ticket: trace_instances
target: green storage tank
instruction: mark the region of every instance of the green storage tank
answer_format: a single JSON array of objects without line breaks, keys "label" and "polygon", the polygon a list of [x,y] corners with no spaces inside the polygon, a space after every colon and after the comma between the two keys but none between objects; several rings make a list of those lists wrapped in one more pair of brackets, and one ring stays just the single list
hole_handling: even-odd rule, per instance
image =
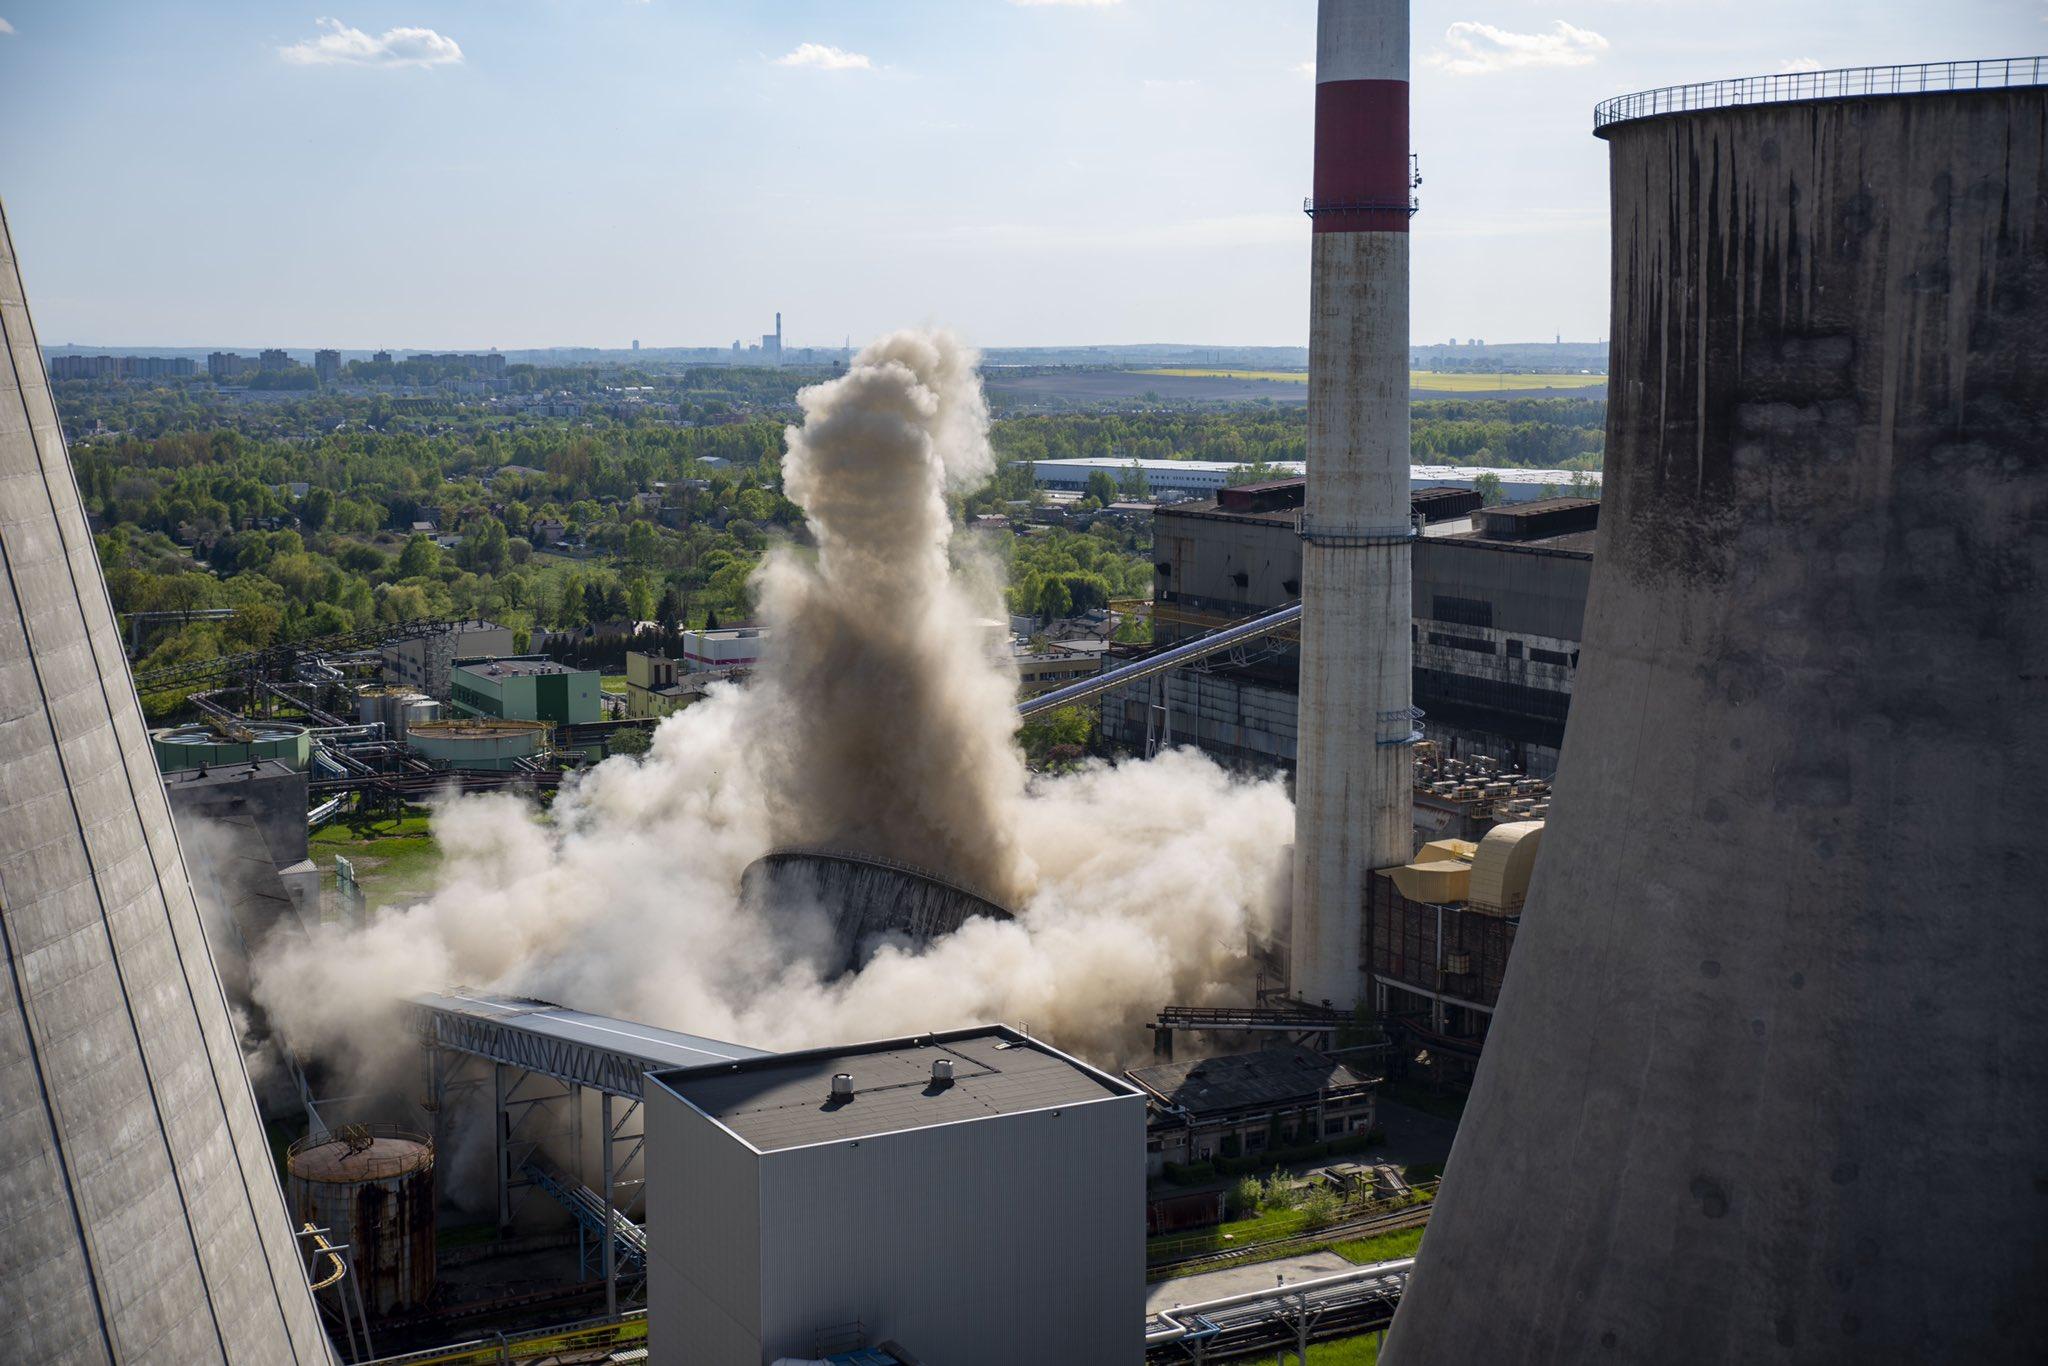
[{"label": "green storage tank", "polygon": [[308,766],[312,741],[306,727],[286,723],[263,721],[248,721],[216,728],[203,724],[170,727],[151,732],[152,747],[161,773],[242,763],[255,759],[273,759],[301,772]]}]

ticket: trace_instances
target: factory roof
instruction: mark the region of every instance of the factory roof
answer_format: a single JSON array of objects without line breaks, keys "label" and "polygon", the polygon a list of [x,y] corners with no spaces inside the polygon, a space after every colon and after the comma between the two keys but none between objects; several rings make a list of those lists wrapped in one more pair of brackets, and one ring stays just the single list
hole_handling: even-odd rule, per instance
[{"label": "factory roof", "polygon": [[[883,1042],[810,1051],[653,1074],[651,1080],[762,1153],[1083,1104],[1139,1094],[1133,1088],[1006,1027],[992,1026]],[[843,1072],[851,1077],[852,1099],[833,1099],[833,1077]],[[934,1081],[934,1061],[950,1060],[954,1077],[948,1085]]]},{"label": "factory roof", "polygon": [[1169,1105],[1203,1116],[1294,1102],[1330,1091],[1371,1086],[1379,1079],[1314,1050],[1293,1043],[1252,1052],[1134,1069],[1125,1073],[1133,1082]]},{"label": "factory roof", "polygon": [[550,659],[535,657],[515,657],[511,658],[484,658],[460,661],[454,666],[462,671],[489,677],[511,677],[565,674],[589,671],[573,669]]}]

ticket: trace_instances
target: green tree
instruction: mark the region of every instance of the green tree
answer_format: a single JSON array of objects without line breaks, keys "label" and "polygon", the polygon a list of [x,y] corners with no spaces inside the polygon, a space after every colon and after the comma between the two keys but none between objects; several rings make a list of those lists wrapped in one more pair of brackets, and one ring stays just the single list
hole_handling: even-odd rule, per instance
[{"label": "green tree", "polygon": [[429,576],[438,572],[441,562],[441,552],[433,540],[421,533],[415,533],[409,539],[400,555],[397,566],[397,575],[401,580]]},{"label": "green tree", "polygon": [[1150,491],[1149,482],[1144,466],[1135,455],[1125,467],[1119,478],[1119,489],[1128,499],[1139,500],[1148,496]]},{"label": "green tree", "polygon": [[1118,487],[1116,479],[1105,471],[1099,469],[1091,472],[1086,483],[1085,494],[1105,506],[1116,501],[1118,497]]},{"label": "green tree", "polygon": [[1051,621],[1066,617],[1073,611],[1073,597],[1065,581],[1057,578],[1048,578],[1041,583],[1035,610],[1042,620]]},{"label": "green tree", "polygon": [[1485,471],[1475,476],[1473,482],[1474,491],[1480,494],[1485,506],[1495,506],[1501,503],[1504,497],[1504,487],[1498,475],[1490,471]]}]

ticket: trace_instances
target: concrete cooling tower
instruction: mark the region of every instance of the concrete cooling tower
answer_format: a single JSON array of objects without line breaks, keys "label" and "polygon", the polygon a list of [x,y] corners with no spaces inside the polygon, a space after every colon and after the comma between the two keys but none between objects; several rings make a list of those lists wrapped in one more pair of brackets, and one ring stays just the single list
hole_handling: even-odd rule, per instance
[{"label": "concrete cooling tower", "polygon": [[1611,155],[1613,347],[1604,511],[1579,678],[1548,828],[1507,981],[1427,1237],[1383,1358],[1392,1366],[1494,1363],[2039,1362],[2048,1326],[2048,851],[2037,814],[2048,714],[2048,97],[2039,86],[1873,94],[2048,78],[2048,60],[1734,82],[1619,101],[1600,112]]},{"label": "concrete cooling tower", "polygon": [[197,911],[52,402],[3,214],[0,218],[0,513],[0,926],[9,974],[0,995],[0,1362],[326,1364],[331,1359]]},{"label": "concrete cooling tower", "polygon": [[868,855],[844,851],[795,849],[772,852],[751,864],[742,876],[742,900],[781,929],[793,948],[832,974],[852,969],[885,942],[920,951],[978,915],[1008,921],[1012,914],[990,897],[927,870]]}]

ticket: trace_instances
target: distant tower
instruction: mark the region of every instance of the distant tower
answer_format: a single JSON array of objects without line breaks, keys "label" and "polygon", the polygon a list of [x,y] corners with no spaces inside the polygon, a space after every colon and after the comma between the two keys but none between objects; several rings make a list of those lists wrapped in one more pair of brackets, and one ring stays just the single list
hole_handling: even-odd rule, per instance
[{"label": "distant tower", "polygon": [[332,1361],[183,861],[37,350],[4,213],[0,213],[0,342],[15,364],[0,373],[0,593],[0,938],[9,971],[0,988],[0,1355],[0,1362],[322,1364]]},{"label": "distant tower", "polygon": [[1410,429],[1408,376],[1410,169],[1408,129],[1408,0],[1321,0],[1318,35],[1309,376],[1307,398],[1307,500],[1302,519],[1301,715],[1289,957],[1291,992],[1305,1001],[1349,1009],[1364,998],[1363,935],[1366,880],[1373,869],[1407,862],[1414,852],[1412,806]]},{"label": "distant tower", "polygon": [[[1505,983],[1428,1233],[1382,1359],[1389,1363],[2038,1363],[2048,1329],[2048,842],[2034,817],[2048,742],[2048,326],[2048,91],[2038,86],[1870,96],[1922,86],[1938,68],[1857,70],[1854,90],[1744,81],[1612,101],[1595,118],[1611,154],[1613,343],[1604,505],[1580,668],[1546,837]],[[2041,80],[2040,62],[1963,64],[1960,83]]]}]

